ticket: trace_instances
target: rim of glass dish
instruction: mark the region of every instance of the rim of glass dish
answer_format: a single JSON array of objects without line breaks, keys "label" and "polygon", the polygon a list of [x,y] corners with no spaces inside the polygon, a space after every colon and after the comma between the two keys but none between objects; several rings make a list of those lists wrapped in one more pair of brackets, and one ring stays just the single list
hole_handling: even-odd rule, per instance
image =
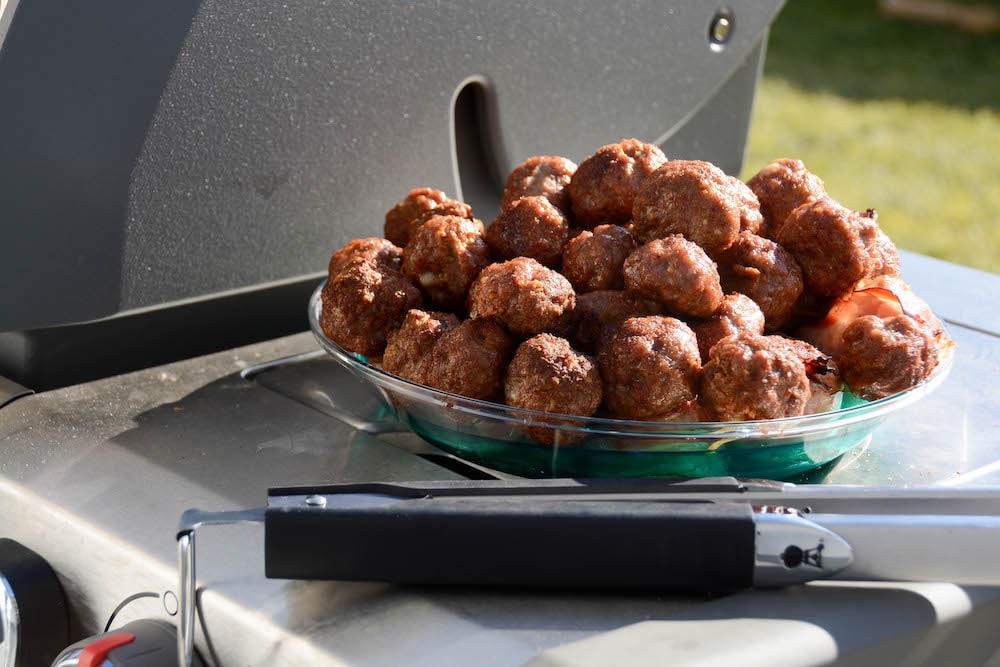
[{"label": "rim of glass dish", "polygon": [[350,370],[359,372],[381,389],[400,393],[412,399],[477,416],[524,426],[539,426],[557,429],[582,430],[589,434],[643,438],[668,437],[675,439],[702,440],[707,437],[760,438],[770,439],[805,435],[875,420],[914,402],[933,390],[944,381],[950,371],[954,355],[953,346],[949,347],[930,376],[917,386],[891,396],[832,411],[767,420],[755,420],[736,422],[664,422],[652,420],[629,420],[544,412],[475,399],[439,390],[407,380],[361,360],[329,339],[322,330],[320,323],[323,281],[314,291],[309,301],[308,316],[312,332],[326,352]]}]

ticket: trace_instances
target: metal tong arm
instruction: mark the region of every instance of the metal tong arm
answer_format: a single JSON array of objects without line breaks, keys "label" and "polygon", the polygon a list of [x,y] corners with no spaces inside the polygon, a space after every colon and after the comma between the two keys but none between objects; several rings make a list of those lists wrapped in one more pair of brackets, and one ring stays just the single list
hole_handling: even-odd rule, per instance
[{"label": "metal tong arm", "polygon": [[179,667],[192,667],[194,652],[196,601],[196,543],[195,536],[197,528],[208,525],[226,525],[246,523],[263,523],[265,514],[264,507],[244,510],[212,512],[190,509],[183,513],[176,536],[178,548],[179,594],[178,663]]},{"label": "metal tong arm", "polygon": [[912,487],[900,488],[835,485],[803,485],[765,480],[741,480],[730,477],[695,479],[622,479],[464,480],[388,483],[352,483],[305,487],[274,487],[268,491],[268,505],[273,507],[297,505],[310,495],[316,503],[343,504],[349,495],[380,496],[397,499],[431,497],[438,498],[480,498],[543,501],[547,499],[558,500],[657,501],[671,502],[704,501],[719,503],[746,503],[755,506],[779,506],[794,509],[804,514],[897,515],[1000,516],[1000,487],[955,488],[951,487]]}]

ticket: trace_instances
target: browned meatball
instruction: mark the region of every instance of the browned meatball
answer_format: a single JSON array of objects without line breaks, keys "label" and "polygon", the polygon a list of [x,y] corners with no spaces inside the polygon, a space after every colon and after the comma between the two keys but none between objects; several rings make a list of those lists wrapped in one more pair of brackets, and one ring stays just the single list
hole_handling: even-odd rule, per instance
[{"label": "browned meatball", "polygon": [[912,388],[927,378],[938,364],[939,350],[937,341],[932,330],[905,313],[884,319],[874,315],[865,315],[855,320],[844,329],[842,336],[843,347],[836,359],[844,379],[853,393],[867,399],[878,399]]},{"label": "browned meatball", "polygon": [[523,197],[506,206],[486,229],[485,238],[495,260],[506,260],[521,256],[534,258],[544,265],[558,269],[569,234],[569,226],[565,215],[545,197],[539,195]]},{"label": "browned meatball", "polygon": [[371,259],[390,269],[400,270],[402,262],[402,249],[386,239],[375,237],[352,240],[333,253],[330,259],[328,267],[328,277],[332,278],[354,261]]},{"label": "browned meatball", "polygon": [[700,403],[720,421],[736,421],[770,419],[802,415],[811,395],[810,384],[802,360],[779,336],[739,335],[726,338],[718,342],[712,349],[710,358],[702,370],[699,399]]},{"label": "browned meatball", "polygon": [[626,259],[623,269],[627,288],[664,304],[671,312],[698,317],[709,317],[722,304],[723,294],[716,265],[701,247],[679,235],[673,235],[646,243]]},{"label": "browned meatball", "polygon": [[747,184],[757,197],[763,217],[763,225],[758,234],[774,239],[777,231],[791,212],[802,204],[827,196],[823,181],[807,170],[800,160],[783,158],[768,164],[749,180]]},{"label": "browned meatball", "polygon": [[379,357],[385,348],[387,336],[401,324],[407,312],[422,305],[421,293],[403,275],[372,260],[360,260],[352,263],[327,282],[322,291],[321,327],[326,336],[348,351],[371,357]]},{"label": "browned meatball", "polygon": [[572,214],[568,188],[571,179],[577,168],[576,164],[567,158],[556,156],[535,156],[529,158],[511,171],[507,179],[502,195],[501,206],[506,207],[521,197],[539,195],[548,198],[551,203],[567,215]]},{"label": "browned meatball", "polygon": [[642,184],[649,175],[667,160],[661,149],[654,145],[634,139],[625,139],[618,143],[603,146],[580,163],[568,186],[575,223],[581,227],[588,229],[600,224],[624,224],[631,219],[634,198]]},{"label": "browned meatball", "polygon": [[614,417],[630,419],[647,419],[673,412],[683,404],[694,399],[701,363],[696,336],[685,323],[675,318],[656,315],[626,319],[599,353],[598,362],[604,384],[605,406]]},{"label": "browned meatball", "polygon": [[614,332],[622,322],[631,317],[639,317],[656,314],[650,304],[638,294],[621,290],[597,290],[576,295],[576,303],[565,334],[576,348],[590,354],[596,353],[599,348]]},{"label": "browned meatball", "polygon": [[482,226],[482,222],[474,218],[471,206],[463,202],[453,199],[449,199],[422,213],[411,221],[409,229],[409,235],[411,239],[415,230],[431,218],[437,216],[455,216],[470,219],[477,225]]},{"label": "browned meatball", "polygon": [[865,277],[886,276],[897,278],[902,276],[901,264],[897,249],[895,245],[879,226],[877,222],[877,214],[874,209],[869,209],[860,216],[861,238],[870,261]]},{"label": "browned meatball", "polygon": [[726,176],[739,209],[740,217],[740,232],[758,233],[763,223],[763,217],[757,197],[747,185],[734,176]]},{"label": "browned meatball", "polygon": [[444,310],[455,310],[462,306],[470,286],[480,272],[492,259],[481,227],[471,220],[456,216],[434,216],[414,231],[413,237],[404,249],[402,273],[422,290],[429,302]]},{"label": "browned meatball", "polygon": [[406,315],[399,329],[389,334],[382,361],[382,369],[411,381],[426,385],[426,360],[433,346],[444,333],[458,326],[461,320],[455,315],[450,313],[430,312],[418,309],[411,309]]},{"label": "browned meatball", "polygon": [[527,339],[519,345],[507,369],[504,386],[506,403],[511,406],[553,413],[588,416],[594,413],[603,400],[602,386],[599,371],[591,358],[574,350],[566,339],[547,333],[542,333]]},{"label": "browned meatball", "polygon": [[501,323],[515,336],[525,337],[559,328],[575,305],[575,294],[571,284],[559,273],[542,265],[536,260],[524,256],[504,262],[493,264],[485,268],[470,288],[469,295],[469,317],[488,319]]},{"label": "browned meatball", "polygon": [[764,313],[766,330],[775,331],[782,327],[788,320],[804,288],[802,272],[798,264],[789,252],[773,241],[749,232],[741,232],[734,244],[719,256],[718,266],[723,289],[742,293],[753,299]]},{"label": "browned meatball", "polygon": [[480,400],[499,401],[503,395],[503,379],[506,368],[515,347],[515,340],[498,324],[485,320],[466,320],[457,326],[441,335],[426,358],[424,377],[427,385],[448,392]]},{"label": "browned meatball", "polygon": [[712,347],[721,339],[742,333],[759,334],[763,333],[765,320],[760,308],[750,297],[739,293],[733,293],[725,296],[720,306],[709,318],[690,321],[689,325],[696,334],[702,359],[708,359]]},{"label": "browned meatball", "polygon": [[803,363],[807,375],[815,385],[820,385],[828,390],[838,390],[841,385],[838,367],[828,355],[805,340],[780,335],[771,337],[775,340],[783,342],[790,350],[798,356]]},{"label": "browned meatball", "polygon": [[821,198],[797,208],[787,217],[774,239],[793,256],[801,268],[806,291],[822,296],[835,297],[845,292],[857,281],[878,271],[884,262],[872,257],[866,244],[870,242],[872,219],[863,214],[847,208],[829,198]]},{"label": "browned meatball", "polygon": [[714,256],[729,247],[735,240],[741,228],[741,212],[746,203],[733,187],[729,177],[716,166],[708,162],[692,160],[673,160],[664,164],[646,180],[636,197],[633,210],[633,233],[641,243],[678,233],[702,247],[709,255]]},{"label": "browned meatball", "polygon": [[384,236],[398,246],[403,247],[409,242],[411,223],[425,213],[442,203],[451,200],[443,191],[425,187],[411,190],[407,195],[385,214],[384,231]]},{"label": "browned meatball", "polygon": [[834,410],[840,406],[841,392],[843,385],[837,365],[831,357],[804,340],[783,336],[774,336],[775,340],[780,340],[802,361],[806,374],[810,381],[810,397],[804,409],[804,414],[812,414]]},{"label": "browned meatball", "polygon": [[632,235],[624,228],[616,225],[599,225],[591,231],[584,230],[570,240],[565,247],[562,260],[562,272],[579,293],[601,290],[620,290],[624,288],[624,276],[622,268],[625,260],[637,247]]}]

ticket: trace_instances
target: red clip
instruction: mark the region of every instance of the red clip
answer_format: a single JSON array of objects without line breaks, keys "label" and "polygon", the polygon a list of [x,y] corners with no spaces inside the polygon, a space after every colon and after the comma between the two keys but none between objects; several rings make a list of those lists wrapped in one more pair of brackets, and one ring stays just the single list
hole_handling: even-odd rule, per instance
[{"label": "red clip", "polygon": [[116,648],[133,642],[135,638],[134,635],[127,633],[116,633],[102,638],[87,645],[83,648],[78,658],[77,667],[99,667],[107,658],[108,653]]}]

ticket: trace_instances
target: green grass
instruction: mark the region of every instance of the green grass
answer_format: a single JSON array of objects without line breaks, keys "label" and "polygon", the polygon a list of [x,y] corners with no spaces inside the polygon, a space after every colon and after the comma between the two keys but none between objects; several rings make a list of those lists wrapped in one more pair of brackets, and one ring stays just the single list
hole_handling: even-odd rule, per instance
[{"label": "green grass", "polygon": [[744,178],[776,157],[797,157],[825,181],[830,196],[855,209],[876,208],[882,227],[900,247],[993,272],[1000,272],[1000,35],[978,35],[951,28],[888,18],[878,13],[874,0],[831,3],[817,0],[791,0],[773,26],[763,78],[758,89]]}]

